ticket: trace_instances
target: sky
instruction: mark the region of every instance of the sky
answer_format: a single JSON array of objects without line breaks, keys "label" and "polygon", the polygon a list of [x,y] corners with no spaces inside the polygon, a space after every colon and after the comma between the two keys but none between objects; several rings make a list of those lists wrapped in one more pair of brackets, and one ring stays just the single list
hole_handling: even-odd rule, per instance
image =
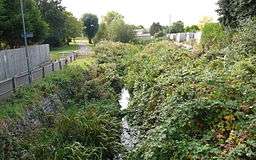
[{"label": "sky", "polygon": [[216,4],[218,0],[63,0],[62,3],[67,9],[69,11],[73,13],[76,18],[81,18],[84,13],[91,13],[96,14],[99,18],[105,15],[109,11],[116,11],[122,14],[125,18],[126,22],[130,24],[141,25],[148,27],[154,22],[160,22],[161,25],[168,25],[173,22],[181,20],[187,25],[198,24],[201,17],[205,16],[209,16],[216,20],[217,20],[218,16],[216,12],[217,6]]}]

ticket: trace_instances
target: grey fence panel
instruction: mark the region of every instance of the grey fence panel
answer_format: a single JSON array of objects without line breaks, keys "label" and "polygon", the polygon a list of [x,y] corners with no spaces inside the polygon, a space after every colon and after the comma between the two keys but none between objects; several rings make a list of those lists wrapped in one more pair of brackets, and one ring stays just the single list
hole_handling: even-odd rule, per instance
[{"label": "grey fence panel", "polygon": [[[25,51],[25,48],[18,48],[20,49],[16,49],[6,50],[0,51],[0,81],[5,79],[8,78],[13,77],[22,73],[23,72],[27,71],[27,63]],[[47,45],[37,45],[28,47],[29,56],[31,68],[32,69],[50,61],[49,49],[49,45],[45,44]]]},{"label": "grey fence panel", "polygon": [[12,81],[10,80],[6,80],[8,81],[1,82],[0,85],[0,92],[1,90],[0,95],[1,95],[10,91],[12,91],[13,87],[12,89]]},{"label": "grey fence panel", "polygon": [[[25,69],[25,72],[22,72],[18,75],[16,75],[0,82],[0,101],[9,98],[14,91],[16,91],[16,89],[22,86],[30,84],[29,83],[29,77],[27,72]],[[53,62],[49,64],[43,64],[42,66],[35,68],[33,68],[32,73],[32,80],[35,81],[43,78],[43,74],[45,76],[51,73],[51,72],[60,70],[68,63],[74,60],[75,60],[76,56],[75,54],[72,54],[68,56],[67,55],[66,59],[62,59],[58,61]],[[4,62],[0,59],[0,65],[4,64],[5,66],[7,61],[11,63],[19,60],[22,59],[22,56],[21,56],[14,55],[19,53],[14,53],[17,51],[10,53],[9,58],[8,56],[9,59]],[[7,71],[9,72],[7,73],[19,71],[22,71],[18,69],[20,68],[14,67]],[[35,58],[31,60],[33,61],[37,61],[37,59]],[[1,67],[0,70],[3,70]],[[41,49],[44,50],[45,48]],[[0,55],[0,56],[4,57],[1,55]]]},{"label": "grey fence panel", "polygon": [[45,67],[45,71],[46,75],[51,72],[52,72],[52,64],[47,65]]},{"label": "grey fence panel", "polygon": [[25,53],[23,49],[14,49],[12,50],[6,50],[7,64],[6,63],[7,68],[6,66],[8,73],[7,71],[8,75],[8,78],[13,77],[18,73],[22,73],[23,72],[27,69]]},{"label": "grey fence panel", "polygon": [[54,61],[54,65],[55,69],[54,68],[55,71],[60,70],[59,63],[57,60],[55,63]]},{"label": "grey fence panel", "polygon": [[26,85],[30,84],[29,83],[29,77],[27,74],[16,78],[16,86],[19,87]]},{"label": "grey fence panel", "polygon": [[[0,54],[0,77],[4,77],[2,79],[2,80],[7,79],[6,67],[5,63],[6,64],[5,60],[6,62],[6,58],[5,54]],[[1,81],[1,78],[0,79]]]},{"label": "grey fence panel", "polygon": [[32,79],[34,80],[38,80],[42,78],[43,78],[42,69],[43,68],[39,68],[35,70],[32,72]]}]

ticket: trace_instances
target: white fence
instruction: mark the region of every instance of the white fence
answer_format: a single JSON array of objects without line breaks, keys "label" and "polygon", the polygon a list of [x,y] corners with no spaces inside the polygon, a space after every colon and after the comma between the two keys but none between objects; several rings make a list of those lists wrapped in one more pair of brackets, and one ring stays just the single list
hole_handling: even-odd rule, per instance
[{"label": "white fence", "polygon": [[[0,51],[0,81],[13,77],[27,71],[27,63],[26,59],[25,48],[18,48],[20,49],[16,49],[4,50]],[[28,47],[29,58],[30,60],[31,68],[34,68],[40,66],[40,65],[50,61],[49,48],[49,44],[44,44],[46,45],[36,45]]]}]

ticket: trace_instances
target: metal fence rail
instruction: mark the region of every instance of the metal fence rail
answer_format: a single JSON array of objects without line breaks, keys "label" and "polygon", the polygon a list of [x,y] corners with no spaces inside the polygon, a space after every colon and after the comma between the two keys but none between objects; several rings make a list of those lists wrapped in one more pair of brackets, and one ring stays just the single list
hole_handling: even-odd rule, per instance
[{"label": "metal fence rail", "polygon": [[[64,66],[73,61],[76,60],[77,56],[77,54],[76,53],[72,53],[65,58],[63,58],[57,61],[53,61],[51,62],[38,67],[33,68],[31,73],[32,79],[32,81],[35,81],[43,78],[50,73],[58,70],[62,70]],[[24,72],[11,78],[5,79],[7,80],[0,81],[0,102],[3,100],[5,100],[11,96],[13,94],[12,93],[16,92],[17,88],[22,87],[20,86],[28,85],[29,83],[29,76],[28,72]]]}]

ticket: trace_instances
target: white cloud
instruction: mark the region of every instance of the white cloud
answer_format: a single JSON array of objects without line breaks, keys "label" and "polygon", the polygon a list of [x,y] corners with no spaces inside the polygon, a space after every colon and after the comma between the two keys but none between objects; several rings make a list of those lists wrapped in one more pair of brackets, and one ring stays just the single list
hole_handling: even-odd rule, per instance
[{"label": "white cloud", "polygon": [[185,22],[185,24],[197,24],[199,20],[202,16],[211,16],[216,20],[218,16],[215,11],[217,8],[217,0],[63,0],[63,5],[67,7],[67,10],[72,12],[78,19],[85,13],[91,13],[95,14],[99,17],[103,16],[109,11],[117,11],[123,15],[128,23],[137,25],[141,24],[147,27],[154,22],[159,22],[165,25],[169,24],[170,14],[172,22],[174,21],[181,20]]}]

